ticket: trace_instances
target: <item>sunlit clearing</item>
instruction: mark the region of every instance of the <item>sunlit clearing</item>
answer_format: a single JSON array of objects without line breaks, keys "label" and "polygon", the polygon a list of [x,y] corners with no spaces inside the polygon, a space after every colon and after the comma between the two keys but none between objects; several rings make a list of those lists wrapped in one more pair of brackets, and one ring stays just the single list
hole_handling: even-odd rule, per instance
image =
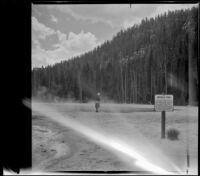
[{"label": "sunlit clearing", "polygon": [[137,151],[130,145],[126,142],[121,139],[120,140],[118,136],[112,136],[104,132],[93,129],[90,127],[85,126],[66,115],[63,115],[51,107],[41,103],[32,102],[28,101],[24,101],[24,104],[36,112],[55,121],[61,125],[71,129],[83,135],[91,140],[96,143],[99,144],[115,154],[119,157],[118,153],[122,154],[123,158],[121,158],[124,162],[124,158],[129,158],[134,162],[130,162],[135,166],[138,166],[148,171],[158,174],[173,174],[158,166],[149,161]]},{"label": "sunlit clearing", "polygon": [[[161,168],[163,167],[172,170],[172,168],[178,173],[182,173],[182,172],[178,166],[173,162],[171,161],[169,157],[167,157],[164,153],[158,146],[158,145],[155,144],[154,145],[152,140],[150,141],[135,128],[134,124],[129,121],[130,119],[123,115],[125,113],[115,113],[115,112],[118,111],[116,107],[114,106],[106,106],[109,107],[110,111],[114,113],[116,121],[119,121],[120,125],[125,127],[124,128],[124,129],[128,129],[129,134],[131,134],[132,140],[130,140],[130,135],[126,135],[120,137],[124,139],[123,140],[124,142],[133,148],[134,145],[134,148],[135,154],[137,150],[137,154],[140,153],[140,157],[142,152],[142,156],[149,159],[149,162],[153,163]],[[119,132],[116,134],[119,135]],[[136,107],[136,111],[137,113],[137,109]],[[123,145],[124,146],[126,144],[123,144]],[[134,105],[133,108],[135,107]]]}]

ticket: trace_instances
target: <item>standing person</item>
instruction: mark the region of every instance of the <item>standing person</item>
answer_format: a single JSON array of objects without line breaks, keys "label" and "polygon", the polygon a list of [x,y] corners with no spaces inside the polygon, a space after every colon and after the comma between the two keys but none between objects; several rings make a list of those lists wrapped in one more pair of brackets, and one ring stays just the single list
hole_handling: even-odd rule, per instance
[{"label": "standing person", "polygon": [[95,104],[96,112],[100,111],[99,110],[100,104],[100,91],[99,93],[98,91],[96,100]]}]

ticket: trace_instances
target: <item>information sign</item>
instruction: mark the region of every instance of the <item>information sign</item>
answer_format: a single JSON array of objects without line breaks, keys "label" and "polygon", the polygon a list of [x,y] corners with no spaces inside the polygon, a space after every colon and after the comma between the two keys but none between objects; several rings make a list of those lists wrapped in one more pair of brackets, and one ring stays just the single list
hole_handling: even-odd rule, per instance
[{"label": "information sign", "polygon": [[173,101],[173,95],[164,95],[160,94],[162,95],[155,95],[155,101],[154,108],[155,106],[155,111],[160,111],[158,112],[165,111],[172,111],[174,110]]}]

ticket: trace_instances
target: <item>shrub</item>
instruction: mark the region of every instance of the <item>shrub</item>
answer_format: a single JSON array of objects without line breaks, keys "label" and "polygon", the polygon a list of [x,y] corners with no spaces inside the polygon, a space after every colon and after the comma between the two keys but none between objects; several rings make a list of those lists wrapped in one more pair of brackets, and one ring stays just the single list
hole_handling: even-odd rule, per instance
[{"label": "shrub", "polygon": [[178,130],[174,129],[169,129],[167,132],[167,138],[170,140],[178,140],[179,138],[179,136],[180,132]]}]

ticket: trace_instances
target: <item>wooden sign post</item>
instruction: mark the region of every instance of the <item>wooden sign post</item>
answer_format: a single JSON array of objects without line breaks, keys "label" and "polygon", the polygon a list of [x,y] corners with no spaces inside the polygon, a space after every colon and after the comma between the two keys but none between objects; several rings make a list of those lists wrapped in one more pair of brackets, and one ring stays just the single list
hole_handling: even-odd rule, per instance
[{"label": "wooden sign post", "polygon": [[172,111],[174,110],[173,103],[173,95],[165,95],[161,94],[163,95],[155,95],[155,102],[154,107],[155,111],[161,112],[161,138],[165,138],[165,132],[166,116],[166,111]]},{"label": "wooden sign post", "polygon": [[165,111],[162,111],[161,120],[161,138],[165,138],[165,127],[166,115]]}]

